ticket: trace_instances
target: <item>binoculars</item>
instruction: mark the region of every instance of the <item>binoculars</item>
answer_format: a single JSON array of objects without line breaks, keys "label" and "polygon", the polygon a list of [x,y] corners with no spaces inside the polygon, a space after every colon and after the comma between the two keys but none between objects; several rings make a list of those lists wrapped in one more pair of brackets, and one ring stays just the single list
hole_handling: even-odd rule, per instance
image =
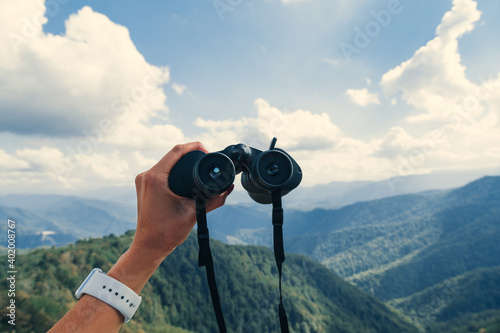
[{"label": "binoculars", "polygon": [[277,139],[273,138],[269,150],[263,151],[241,144],[231,145],[220,151],[208,154],[198,150],[189,152],[180,159],[172,169],[168,180],[171,191],[180,196],[190,198],[208,198],[225,192],[233,184],[236,174],[242,173],[241,181],[244,188],[252,199],[258,203],[265,204],[272,203],[272,192],[280,191],[282,196],[296,188],[302,180],[302,170],[295,160],[283,150],[275,147]]}]

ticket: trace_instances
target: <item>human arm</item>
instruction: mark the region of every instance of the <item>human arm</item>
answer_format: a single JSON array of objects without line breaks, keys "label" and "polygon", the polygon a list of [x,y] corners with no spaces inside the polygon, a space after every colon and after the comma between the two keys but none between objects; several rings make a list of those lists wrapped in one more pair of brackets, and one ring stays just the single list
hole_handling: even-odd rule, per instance
[{"label": "human arm", "polygon": [[[126,285],[138,294],[161,263],[174,249],[185,241],[196,222],[196,215],[195,204],[193,200],[175,195],[168,186],[167,182],[170,171],[177,161],[188,152],[194,150],[207,151],[199,142],[181,145],[177,145],[149,170],[136,176],[138,219],[136,233],[131,246],[119,259],[107,274],[111,277]],[[85,294],[68,313],[49,331],[50,333],[73,332],[117,332],[123,324],[123,316],[117,310],[96,298]],[[223,205],[232,188],[226,192],[207,201],[207,212]]]}]

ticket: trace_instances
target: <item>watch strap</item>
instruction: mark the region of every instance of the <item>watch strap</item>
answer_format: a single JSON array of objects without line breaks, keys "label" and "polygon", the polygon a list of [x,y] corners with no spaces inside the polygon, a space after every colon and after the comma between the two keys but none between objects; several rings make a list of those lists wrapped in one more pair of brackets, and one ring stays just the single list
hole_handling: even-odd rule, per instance
[{"label": "watch strap", "polygon": [[124,315],[125,323],[129,321],[135,313],[142,300],[142,297],[137,295],[136,293],[124,284],[105,274],[98,268],[94,268],[76,291],[75,295],[78,300],[85,294],[91,295],[97,298],[111,306]]}]

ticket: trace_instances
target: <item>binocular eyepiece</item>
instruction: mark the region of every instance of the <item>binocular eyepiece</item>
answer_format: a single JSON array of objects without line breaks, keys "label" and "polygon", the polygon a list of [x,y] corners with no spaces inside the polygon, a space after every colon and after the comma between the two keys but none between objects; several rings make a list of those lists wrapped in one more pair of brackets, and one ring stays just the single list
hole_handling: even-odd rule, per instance
[{"label": "binocular eyepiece", "polygon": [[236,174],[242,173],[241,181],[243,186],[253,200],[262,204],[267,204],[272,202],[271,192],[279,190],[283,196],[297,187],[303,178],[301,169],[291,156],[281,149],[275,148],[276,138],[274,138],[268,151],[263,151],[240,144],[229,146],[221,151],[207,154],[201,151],[192,151],[182,157],[173,168],[169,176],[169,185],[173,192],[180,196],[191,198],[203,197],[208,198],[225,192],[233,184]]}]

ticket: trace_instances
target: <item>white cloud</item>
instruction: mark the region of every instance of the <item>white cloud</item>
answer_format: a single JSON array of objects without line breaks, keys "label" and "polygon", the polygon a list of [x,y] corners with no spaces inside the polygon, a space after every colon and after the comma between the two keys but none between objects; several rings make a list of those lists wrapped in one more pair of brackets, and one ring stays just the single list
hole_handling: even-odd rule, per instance
[{"label": "white cloud", "polygon": [[242,142],[255,147],[266,148],[274,136],[278,137],[280,146],[292,150],[318,150],[334,146],[342,135],[339,128],[333,124],[327,114],[314,114],[309,111],[299,110],[292,112],[284,112],[272,106],[265,99],[257,99],[254,103],[257,109],[257,118],[250,118],[244,117],[237,120],[211,121],[200,118],[196,119],[196,125],[203,129],[207,132],[197,137],[211,147],[220,147],[220,142]]},{"label": "white cloud", "polygon": [[55,190],[59,187],[87,189],[107,185],[130,184],[136,174],[150,167],[152,160],[156,160],[177,143],[187,141],[182,131],[167,122],[168,109],[165,104],[166,98],[162,85],[171,81],[169,68],[150,65],[138,51],[130,38],[127,28],[114,23],[105,15],[95,12],[89,7],[84,7],[66,21],[66,32],[59,36],[44,33],[41,26],[47,21],[44,0],[30,0],[19,2],[0,0],[0,31],[5,32],[0,35],[0,107],[1,113],[0,132],[12,132],[9,143],[13,137],[27,138],[36,133],[44,135],[43,146],[18,149],[10,154],[0,149],[0,183],[5,184],[18,184],[9,189],[30,191],[37,185]]},{"label": "white cloud", "polygon": [[21,170],[29,168],[29,163],[21,158],[11,155],[0,149],[0,170],[6,171],[17,170]]},{"label": "white cloud", "polygon": [[[436,30],[436,37],[421,48],[409,59],[382,76],[381,85],[387,95],[392,96],[401,93],[402,100],[417,110],[418,114],[407,117],[408,123],[425,122],[432,125],[421,136],[411,136],[401,127],[393,129],[380,143],[379,151],[375,155],[390,158],[398,157],[400,163],[394,163],[390,169],[392,175],[459,168],[468,169],[498,166],[498,160],[500,141],[500,126],[498,110],[500,109],[500,77],[475,84],[466,77],[466,67],[462,64],[458,46],[458,39],[474,29],[474,25],[480,18],[481,12],[477,10],[477,2],[470,0],[454,0],[452,9],[445,14]],[[395,105],[397,100],[393,98],[391,104]]]},{"label": "white cloud", "polygon": [[365,107],[371,104],[381,104],[376,93],[370,93],[366,88],[364,89],[358,89],[360,90],[352,89],[347,89],[346,93],[354,104],[359,105]]},{"label": "white cloud", "polygon": [[179,84],[174,82],[173,84],[172,82],[171,88],[179,95],[183,95],[183,94],[187,87],[185,85]]},{"label": "white cloud", "polygon": [[16,133],[39,133],[49,135],[67,135],[80,136],[83,129],[90,130],[97,127],[102,119],[109,119],[118,124],[122,115],[120,110],[128,106],[127,118],[131,118],[140,123],[147,123],[152,117],[165,116],[168,111],[164,104],[166,97],[161,86],[169,81],[169,69],[149,65],[132,42],[127,29],[111,21],[104,15],[95,12],[89,7],[84,7],[66,21],[66,33],[61,36],[43,33],[42,24],[46,22],[44,0],[28,0],[20,2],[1,1],[0,7],[2,15],[0,22],[0,30],[4,32],[0,37],[0,104],[3,120],[0,124],[0,131],[8,131]]},{"label": "white cloud", "polygon": [[3,185],[2,191],[20,192],[31,192],[43,189],[58,192],[68,190],[84,191],[98,188],[104,185],[111,186],[132,185],[135,175],[149,168],[156,163],[159,157],[147,158],[139,151],[125,151],[108,147],[108,151],[97,150],[90,153],[76,153],[70,154],[59,148],[43,146],[39,148],[28,148],[20,149],[11,154],[7,154],[0,150],[1,165],[0,181]]},{"label": "white cloud", "polygon": [[60,149],[43,146],[39,149],[26,148],[15,151],[15,156],[22,159],[24,161],[29,164],[29,168],[33,171],[51,171],[51,165],[56,161],[60,161],[63,159],[63,155]]},{"label": "white cloud", "polygon": [[378,142],[378,148],[379,152],[375,155],[387,158],[392,159],[404,154],[410,151],[417,146],[418,146],[418,142],[400,126],[392,127],[389,132],[385,135],[383,139]]},{"label": "white cloud", "polygon": [[478,87],[466,78],[466,68],[461,63],[461,57],[458,51],[458,39],[474,28],[474,23],[480,19],[481,12],[477,10],[477,2],[470,0],[454,0],[452,10],[446,13],[436,31],[436,37],[418,50],[411,58],[383,75],[381,84],[386,94],[390,96],[402,92],[402,97],[407,103],[422,112],[415,116],[408,117],[409,122],[436,120],[442,120],[446,111],[460,107],[466,96],[474,96],[474,91]]}]

